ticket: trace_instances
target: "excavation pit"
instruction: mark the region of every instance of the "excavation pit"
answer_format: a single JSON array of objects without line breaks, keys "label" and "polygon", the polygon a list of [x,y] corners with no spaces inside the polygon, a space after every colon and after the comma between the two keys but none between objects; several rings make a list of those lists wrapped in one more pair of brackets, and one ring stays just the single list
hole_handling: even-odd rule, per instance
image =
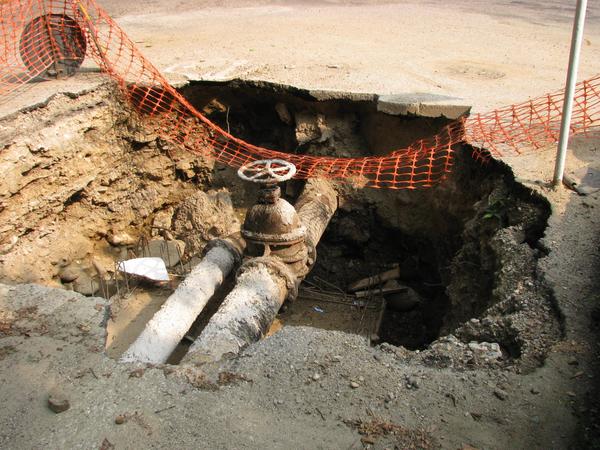
[{"label": "excavation pit", "polygon": [[[536,261],[545,251],[540,243],[550,211],[547,201],[515,181],[508,166],[493,160],[483,166],[471,158],[472,148],[456,145],[453,171],[436,188],[415,191],[360,188],[338,182],[339,207],[318,247],[318,259],[297,300],[286,305],[270,332],[277,332],[277,326],[312,326],[361,334],[376,346],[384,344],[411,350],[406,354],[427,363],[468,367],[473,364],[512,365],[527,369],[541,364],[551,344],[561,336],[561,322],[553,304],[551,292],[537,276]],[[144,129],[142,120],[133,117],[108,86],[75,97],[57,96],[45,106],[2,122],[15,130],[7,147],[7,191],[2,193],[2,218],[7,225],[0,234],[3,250],[2,282],[35,282],[78,289],[64,272],[76,271],[91,295],[112,294],[98,278],[123,284],[115,270],[115,262],[139,254],[139,240],[176,240],[185,243],[182,265],[171,283],[157,287],[144,283],[113,298],[113,323],[109,327],[109,355],[119,357],[197,260],[201,250],[208,240],[234,232],[256,196],[256,189],[237,178],[234,170],[185,152]],[[438,133],[451,119],[385,112],[377,96],[309,92],[277,85],[236,81],[229,83],[192,83],[181,90],[191,103],[231,134],[257,145],[293,153],[350,157],[380,155]],[[400,270],[396,281],[410,290],[411,298],[382,296],[375,291],[358,301],[347,290],[351,283],[396,267]],[[496,344],[502,354],[479,361],[474,348],[483,343]],[[304,183],[297,179],[282,186],[283,193],[293,204]],[[204,316],[191,329],[183,348],[199,333]],[[541,325],[535,330],[526,324],[532,320]],[[42,122],[42,131],[31,131]]]}]

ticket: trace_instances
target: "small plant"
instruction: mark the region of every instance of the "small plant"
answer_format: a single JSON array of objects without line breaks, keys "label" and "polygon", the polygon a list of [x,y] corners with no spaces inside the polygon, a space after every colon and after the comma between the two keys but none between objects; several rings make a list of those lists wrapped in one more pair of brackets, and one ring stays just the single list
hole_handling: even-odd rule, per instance
[{"label": "small plant", "polygon": [[505,223],[506,218],[507,206],[507,201],[504,199],[498,199],[489,204],[484,213],[482,217],[485,220],[497,219],[501,226]]}]

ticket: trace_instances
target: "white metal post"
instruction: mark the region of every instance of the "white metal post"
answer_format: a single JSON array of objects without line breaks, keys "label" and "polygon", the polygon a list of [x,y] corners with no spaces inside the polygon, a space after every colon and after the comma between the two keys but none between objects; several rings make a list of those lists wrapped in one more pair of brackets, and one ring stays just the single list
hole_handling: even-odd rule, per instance
[{"label": "white metal post", "polygon": [[569,138],[574,93],[577,76],[578,66],[587,5],[587,0],[577,0],[576,12],[574,21],[570,51],[569,62],[563,107],[560,133],[553,182],[554,186],[558,186],[562,183],[565,165],[567,146]]}]

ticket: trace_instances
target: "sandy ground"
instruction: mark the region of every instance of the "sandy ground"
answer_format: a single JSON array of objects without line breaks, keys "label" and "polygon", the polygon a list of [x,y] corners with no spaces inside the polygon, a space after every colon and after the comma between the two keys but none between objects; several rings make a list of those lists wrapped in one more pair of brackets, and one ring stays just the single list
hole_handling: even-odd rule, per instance
[{"label": "sandy ground", "polygon": [[[135,371],[136,367],[117,364],[101,355],[103,301],[30,287],[0,287],[1,306],[5,314],[43,303],[42,317],[20,317],[22,329],[41,326],[47,329],[3,337],[0,352],[0,398],[5,406],[0,416],[0,448],[133,448],[361,448],[360,436],[343,422],[347,420],[389,420],[412,429],[422,429],[446,448],[578,448],[577,440],[598,417],[593,381],[598,377],[597,337],[592,331],[598,297],[600,198],[598,192],[582,197],[563,189],[554,192],[542,184],[552,176],[552,151],[508,161],[520,179],[549,198],[554,210],[544,241],[551,254],[541,262],[542,274],[555,288],[557,303],[565,317],[565,340],[555,347],[543,367],[526,376],[483,371],[465,373],[408,366],[392,351],[369,348],[352,336],[291,327],[249,349],[243,357],[218,369],[242,374],[245,379],[217,386],[188,374],[182,378],[161,369]],[[112,0],[102,2],[150,59],[176,83],[191,79],[227,79],[237,77],[268,80],[304,87],[385,94],[424,92],[446,95],[482,111],[562,87],[569,45],[571,8],[559,1],[364,2],[345,5],[339,2],[166,2],[153,1],[127,2]],[[594,188],[599,165],[597,138],[572,143],[567,172]],[[59,90],[77,90],[95,85],[95,74],[83,74],[68,82],[35,85],[3,107],[3,114],[40,101]],[[582,57],[581,79],[600,72],[600,4],[591,2]],[[48,393],[55,390],[71,399],[72,409],[57,416],[46,408]],[[385,438],[376,442],[376,448],[394,447],[393,440]],[[125,425],[114,424],[118,415],[125,416]]]}]

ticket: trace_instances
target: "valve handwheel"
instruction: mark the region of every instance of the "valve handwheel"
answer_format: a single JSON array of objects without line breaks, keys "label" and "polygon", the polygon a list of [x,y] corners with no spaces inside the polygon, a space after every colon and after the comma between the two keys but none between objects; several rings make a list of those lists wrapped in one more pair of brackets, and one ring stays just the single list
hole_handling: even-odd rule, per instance
[{"label": "valve handwheel", "polygon": [[296,174],[296,168],[293,163],[279,159],[268,159],[266,160],[259,160],[245,164],[238,169],[238,175],[242,180],[263,184],[273,184],[289,180]]}]

